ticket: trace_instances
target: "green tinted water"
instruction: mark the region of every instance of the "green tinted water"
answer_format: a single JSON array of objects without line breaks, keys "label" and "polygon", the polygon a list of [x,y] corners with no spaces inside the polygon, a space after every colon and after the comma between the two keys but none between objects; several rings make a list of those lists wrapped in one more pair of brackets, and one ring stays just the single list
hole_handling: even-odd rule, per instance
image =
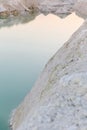
[{"label": "green tinted water", "polygon": [[[83,20],[79,18],[74,14],[71,15],[64,19],[61,19],[56,16],[49,14],[51,15],[45,16],[41,15],[39,16],[34,20],[28,23],[24,24],[15,25],[10,27],[5,27],[0,29],[0,130],[9,130],[8,124],[9,116],[13,108],[14,108],[22,101],[24,97],[28,92],[34,84],[38,76],[42,70],[44,66],[48,60],[62,45],[71,35],[78,27],[82,24]],[[4,21],[4,25],[6,26],[6,24]],[[1,25],[1,20],[0,23]]]}]

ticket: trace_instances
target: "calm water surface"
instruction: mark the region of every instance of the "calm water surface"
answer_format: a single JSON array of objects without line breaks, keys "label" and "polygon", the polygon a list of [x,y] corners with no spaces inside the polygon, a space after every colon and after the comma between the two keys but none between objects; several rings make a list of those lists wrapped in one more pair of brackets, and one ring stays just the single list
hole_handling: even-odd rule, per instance
[{"label": "calm water surface", "polygon": [[65,41],[67,41],[72,34],[81,25],[83,21],[82,19],[78,17],[74,14],[72,14],[64,19],[60,19],[60,18],[51,14],[47,16],[41,15],[40,15],[34,20],[28,23],[24,24],[15,25],[10,27],[5,27],[0,29],[0,130],[9,130],[8,125],[8,121],[10,113],[12,110],[14,108],[22,101],[24,97],[28,92],[34,84],[38,76],[42,70],[44,66],[50,57],[62,46]]}]

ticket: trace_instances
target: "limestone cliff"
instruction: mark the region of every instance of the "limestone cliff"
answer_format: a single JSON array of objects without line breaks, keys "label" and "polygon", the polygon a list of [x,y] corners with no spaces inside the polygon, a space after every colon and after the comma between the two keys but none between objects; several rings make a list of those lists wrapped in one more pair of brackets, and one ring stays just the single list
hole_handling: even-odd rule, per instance
[{"label": "limestone cliff", "polygon": [[59,17],[63,18],[70,14],[71,13],[72,13],[74,5],[75,4],[77,0],[43,0],[45,1],[41,0],[0,0],[0,28],[3,27],[7,26],[11,26],[15,24],[18,24],[28,22],[34,19],[35,19],[35,17],[41,13],[44,13],[42,14],[46,15],[50,13],[52,13],[59,16]]},{"label": "limestone cliff", "polygon": [[20,14],[22,15],[28,13],[32,13],[37,11],[41,13],[47,14],[49,13],[53,13],[57,15],[63,13],[61,14],[66,14],[64,13],[68,14],[72,12],[74,3],[78,0],[43,0],[45,1],[41,0],[13,0],[15,1],[11,0],[1,0],[0,3],[0,17],[2,18],[6,18],[10,16],[18,16]]}]

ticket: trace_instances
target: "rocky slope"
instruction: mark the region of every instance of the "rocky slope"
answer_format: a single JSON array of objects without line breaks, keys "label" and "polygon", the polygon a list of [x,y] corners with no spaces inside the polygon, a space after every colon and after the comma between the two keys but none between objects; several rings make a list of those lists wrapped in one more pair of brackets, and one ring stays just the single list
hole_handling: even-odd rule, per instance
[{"label": "rocky slope", "polygon": [[1,0],[0,5],[0,17],[2,18],[6,18],[10,16],[16,16],[20,14],[32,13],[37,11],[45,14],[52,13],[56,14],[57,15],[62,13],[63,14],[67,13],[65,14],[67,14],[71,13],[73,9],[72,8],[74,4],[77,0],[43,0],[45,1],[41,0],[13,0],[15,1],[11,0]]},{"label": "rocky slope", "polygon": [[[87,20],[85,20],[84,24],[75,32],[69,40],[69,41],[65,43],[63,47],[52,57],[45,67],[45,68],[42,73],[35,85],[32,89],[30,93],[26,96],[23,102],[19,105],[17,109],[15,109],[13,113],[10,121],[10,125],[12,129],[13,130],[87,130]],[[82,14],[82,17],[83,16],[85,12],[85,19],[86,17],[86,12],[82,10],[87,8],[85,3],[79,3],[83,1],[81,0],[75,5],[76,14],[77,13]]]}]

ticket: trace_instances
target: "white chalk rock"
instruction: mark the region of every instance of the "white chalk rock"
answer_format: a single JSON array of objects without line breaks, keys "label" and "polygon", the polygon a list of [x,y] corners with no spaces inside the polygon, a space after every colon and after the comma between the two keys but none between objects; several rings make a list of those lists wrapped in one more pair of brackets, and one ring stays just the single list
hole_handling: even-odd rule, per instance
[{"label": "white chalk rock", "polygon": [[[53,13],[57,15],[62,14],[70,14],[73,10],[72,8],[76,1],[74,0],[43,0],[45,1],[41,0],[1,0],[0,3],[0,13],[5,11],[3,10],[6,9],[4,10],[8,12],[5,13],[9,12],[7,13],[11,14],[11,12],[16,10],[17,11],[19,12],[17,13],[26,12],[31,13],[33,10],[33,12],[37,10],[39,10],[37,11],[45,14],[52,13]],[[3,5],[3,9],[2,7]]]},{"label": "white chalk rock", "polygon": [[78,15],[84,18],[87,18],[87,0],[77,0],[79,1],[75,4],[74,9],[77,15]]}]

